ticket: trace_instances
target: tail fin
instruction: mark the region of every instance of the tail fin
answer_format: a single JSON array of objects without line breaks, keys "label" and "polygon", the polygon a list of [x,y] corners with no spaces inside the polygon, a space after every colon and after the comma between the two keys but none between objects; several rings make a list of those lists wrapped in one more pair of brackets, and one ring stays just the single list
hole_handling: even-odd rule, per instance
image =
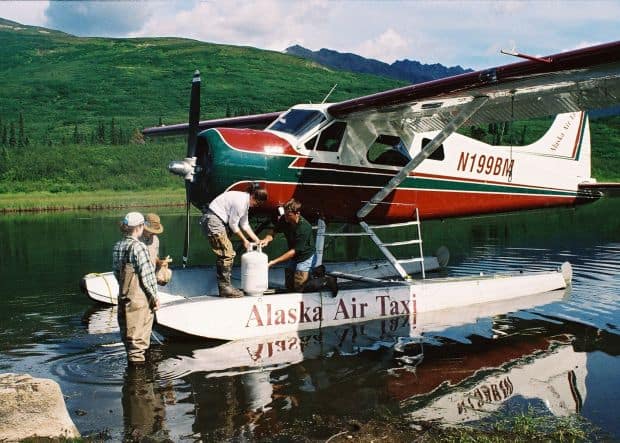
[{"label": "tail fin", "polygon": [[554,157],[577,162],[577,166],[573,164],[569,167],[581,178],[581,181],[591,181],[591,152],[589,122],[587,114],[583,112],[561,114],[557,115],[553,123],[547,132],[540,139],[528,146],[524,146],[524,151],[533,154],[548,157]]}]

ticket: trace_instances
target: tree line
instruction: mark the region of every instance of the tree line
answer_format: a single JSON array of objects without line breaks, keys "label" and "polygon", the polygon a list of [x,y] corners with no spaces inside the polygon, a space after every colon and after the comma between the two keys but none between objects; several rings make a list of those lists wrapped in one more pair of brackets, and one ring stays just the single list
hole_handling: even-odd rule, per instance
[{"label": "tree line", "polygon": [[[73,125],[73,129],[72,133],[53,138],[49,131],[44,134],[39,144],[50,147],[57,145],[105,144],[116,145],[139,144],[144,144],[144,139],[140,130],[136,128],[132,130],[124,127],[113,118],[107,124],[100,120],[94,128],[88,127],[80,127],[77,123]],[[20,149],[28,147],[35,139],[25,126],[23,114],[20,112],[17,122],[11,121],[5,121],[0,115],[0,147],[7,149]]]},{"label": "tree line", "polygon": [[12,148],[17,147],[21,148],[30,145],[30,138],[25,134],[23,114],[20,111],[16,131],[15,122],[10,122],[8,126],[3,122],[0,116],[0,125],[1,133],[0,144],[4,147],[10,147]]},{"label": "tree line", "polygon": [[473,138],[494,145],[512,144],[520,146],[524,145],[526,141],[527,125],[524,125],[519,128],[513,125],[510,121],[503,122],[491,123],[485,128],[484,126],[471,126],[469,135]]}]

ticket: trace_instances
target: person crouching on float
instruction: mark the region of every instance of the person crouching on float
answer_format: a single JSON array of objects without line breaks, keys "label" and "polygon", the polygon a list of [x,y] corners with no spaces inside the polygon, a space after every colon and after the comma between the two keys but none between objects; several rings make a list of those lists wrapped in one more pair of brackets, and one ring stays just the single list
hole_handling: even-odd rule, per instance
[{"label": "person crouching on float", "polygon": [[287,241],[288,251],[268,263],[269,267],[282,262],[289,261],[285,272],[285,282],[286,288],[290,291],[302,292],[311,272],[316,263],[316,257],[311,225],[301,214],[301,203],[295,199],[291,199],[283,205],[284,211],[284,215],[275,226],[272,233],[268,234],[263,241],[265,245],[273,240],[273,236],[277,233],[283,233]]}]

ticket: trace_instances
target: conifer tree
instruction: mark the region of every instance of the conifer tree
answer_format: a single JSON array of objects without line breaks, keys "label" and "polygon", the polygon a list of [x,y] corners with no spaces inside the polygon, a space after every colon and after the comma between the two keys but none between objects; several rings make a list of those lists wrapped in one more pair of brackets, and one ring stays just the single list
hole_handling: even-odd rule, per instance
[{"label": "conifer tree", "polygon": [[117,132],[116,130],[114,118],[112,118],[110,126],[110,142],[112,145],[116,145],[117,143]]},{"label": "conifer tree", "polygon": [[15,132],[15,126],[13,122],[10,123],[9,138],[8,143],[10,148],[14,148],[15,147],[17,142]]},{"label": "conifer tree", "polygon": [[105,143],[105,128],[104,123],[100,121],[98,126],[97,137],[97,141],[100,143]]},{"label": "conifer tree", "polygon": [[8,136],[7,129],[6,125],[3,125],[2,128],[2,144],[3,146],[7,146],[8,144]]},{"label": "conifer tree", "polygon": [[25,146],[24,125],[23,115],[20,111],[19,115],[18,126],[18,136],[17,141],[18,147],[22,148]]},{"label": "conifer tree", "polygon": [[136,128],[133,132],[130,141],[131,144],[136,144],[141,145],[145,144],[144,136],[143,135],[140,130]]}]

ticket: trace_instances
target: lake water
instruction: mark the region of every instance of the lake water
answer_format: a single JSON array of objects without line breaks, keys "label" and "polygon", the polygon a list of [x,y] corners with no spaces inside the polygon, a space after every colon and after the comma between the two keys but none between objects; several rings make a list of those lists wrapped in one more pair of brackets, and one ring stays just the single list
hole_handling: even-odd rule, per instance
[{"label": "lake water", "polygon": [[[576,208],[423,223],[425,253],[429,254],[444,244],[452,252],[446,275],[463,275],[500,271],[554,269],[566,260],[572,262],[574,273],[572,289],[501,305],[390,320],[274,338],[227,343],[214,347],[204,343],[153,343],[153,365],[142,370],[128,372],[113,309],[93,304],[79,290],[78,283],[83,274],[110,270],[111,247],[119,236],[116,224],[124,211],[72,212],[0,216],[0,372],[27,373],[59,382],[70,414],[81,433],[115,441],[147,435],[156,440],[252,440],[284,432],[294,423],[317,423],[316,417],[345,416],[360,419],[400,414],[413,421],[436,419],[451,423],[486,420],[531,409],[541,414],[581,415],[611,439],[620,440],[620,421],[613,405],[620,396],[620,276],[620,199],[610,199]],[[161,238],[163,254],[180,261],[184,223],[182,209],[163,209],[160,213],[166,231]],[[367,240],[351,240],[346,244],[330,245],[326,259],[339,260],[379,256]],[[212,262],[212,256],[198,229],[193,229],[190,256],[193,264]],[[309,437],[327,439],[333,432],[317,424],[306,427]],[[407,233],[397,233],[394,238],[405,238]]]}]

